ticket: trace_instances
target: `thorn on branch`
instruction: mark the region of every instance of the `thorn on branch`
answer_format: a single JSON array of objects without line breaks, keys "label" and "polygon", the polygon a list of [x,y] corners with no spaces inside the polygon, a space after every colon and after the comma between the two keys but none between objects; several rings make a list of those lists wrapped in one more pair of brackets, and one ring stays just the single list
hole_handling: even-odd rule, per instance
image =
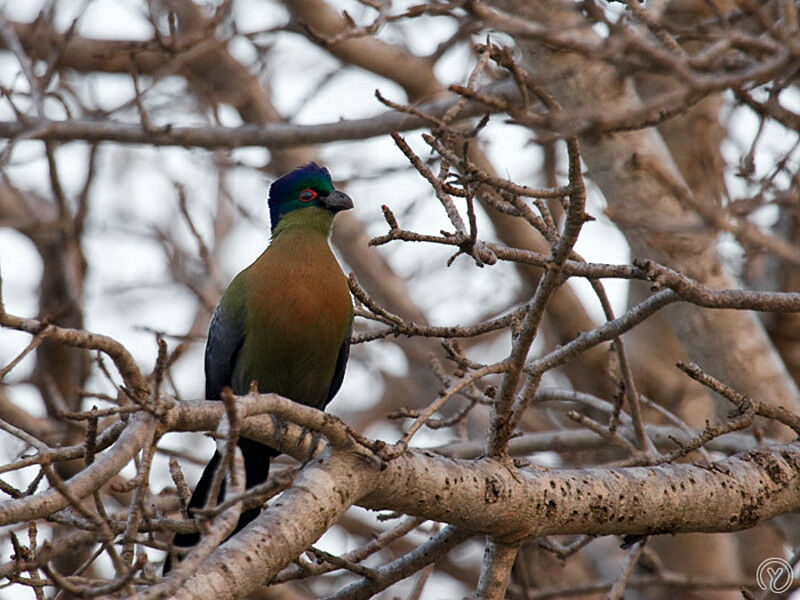
[{"label": "thorn on branch", "polygon": [[181,512],[185,518],[189,518],[188,509],[191,493],[185,479],[179,464],[176,458],[172,457],[169,460],[169,469],[171,477],[176,486]]},{"label": "thorn on branch", "polygon": [[92,406],[91,415],[87,421],[86,429],[85,452],[85,463],[87,467],[94,462],[94,458],[96,453],[96,442],[98,426],[97,406]]},{"label": "thorn on branch", "polygon": [[157,357],[153,372],[153,399],[154,403],[157,403],[161,387],[167,366],[167,360],[168,356],[167,351],[167,345],[163,338],[158,334],[156,338],[158,349]]},{"label": "thorn on branch", "polygon": [[381,209],[386,220],[391,230],[395,230],[399,228],[397,221],[393,213],[389,207],[385,205],[381,205]]}]

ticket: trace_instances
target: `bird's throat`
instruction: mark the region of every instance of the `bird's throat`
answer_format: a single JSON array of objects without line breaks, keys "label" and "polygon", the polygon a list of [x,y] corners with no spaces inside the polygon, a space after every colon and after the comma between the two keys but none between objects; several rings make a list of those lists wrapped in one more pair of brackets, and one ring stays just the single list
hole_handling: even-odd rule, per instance
[{"label": "bird's throat", "polygon": [[330,235],[332,223],[334,215],[329,210],[314,206],[292,211],[282,217],[273,232],[271,244],[275,243],[277,239],[289,232],[297,232],[302,231],[310,233],[318,233],[322,235],[326,238]]}]

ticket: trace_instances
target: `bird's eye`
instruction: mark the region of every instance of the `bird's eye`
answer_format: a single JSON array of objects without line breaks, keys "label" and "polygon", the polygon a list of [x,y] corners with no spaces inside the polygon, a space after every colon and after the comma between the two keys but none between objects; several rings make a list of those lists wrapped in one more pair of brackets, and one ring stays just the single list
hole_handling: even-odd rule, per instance
[{"label": "bird's eye", "polygon": [[310,189],[305,189],[300,192],[299,199],[303,202],[310,202],[317,198],[318,194],[314,191]]}]

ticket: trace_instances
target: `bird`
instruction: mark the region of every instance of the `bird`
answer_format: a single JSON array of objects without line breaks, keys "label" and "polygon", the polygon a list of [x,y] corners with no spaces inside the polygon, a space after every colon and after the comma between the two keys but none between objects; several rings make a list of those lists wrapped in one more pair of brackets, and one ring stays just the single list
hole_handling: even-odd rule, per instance
[{"label": "bird", "polygon": [[[212,316],[205,351],[205,397],[211,400],[221,400],[223,389],[228,387],[237,395],[248,394],[254,381],[259,393],[274,393],[323,411],[341,387],[348,358],[354,313],[347,280],[329,245],[332,222],[337,213],[353,208],[351,197],[334,187],[328,169],[312,162],[283,175],[270,185],[268,200],[272,238],[263,253],[233,279],[223,294]],[[271,459],[280,454],[277,450],[253,440],[240,437],[238,444],[244,458],[247,490],[267,480]],[[188,509],[205,507],[214,473],[222,457],[217,451],[206,467],[191,497]],[[200,533],[178,533],[173,540],[174,547],[190,547],[200,541]],[[258,516],[260,507],[243,510],[231,537]],[[165,575],[171,568],[171,555],[167,555],[164,567]]]}]

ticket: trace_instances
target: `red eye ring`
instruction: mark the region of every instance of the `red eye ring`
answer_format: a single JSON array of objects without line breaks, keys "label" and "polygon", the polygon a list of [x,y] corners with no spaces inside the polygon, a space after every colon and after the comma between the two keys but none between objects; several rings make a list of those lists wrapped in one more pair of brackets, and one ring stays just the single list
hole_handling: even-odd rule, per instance
[{"label": "red eye ring", "polygon": [[301,191],[299,195],[299,199],[303,202],[310,202],[317,198],[318,194],[313,189],[306,188]]}]

